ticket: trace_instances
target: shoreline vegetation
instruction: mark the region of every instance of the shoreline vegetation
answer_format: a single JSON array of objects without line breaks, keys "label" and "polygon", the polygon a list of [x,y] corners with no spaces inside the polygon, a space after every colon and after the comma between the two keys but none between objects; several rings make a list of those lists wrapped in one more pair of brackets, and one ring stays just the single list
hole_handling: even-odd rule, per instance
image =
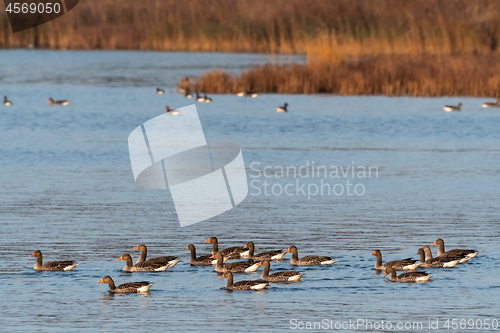
[{"label": "shoreline vegetation", "polygon": [[253,52],[275,54],[304,54],[308,58],[305,65],[270,65],[256,67],[236,77],[216,70],[191,82],[193,88],[208,93],[228,93],[243,89],[261,92],[302,93],[372,94],[426,96],[462,95],[499,97],[500,79],[498,70],[500,26],[500,0],[442,0],[438,1],[418,0],[273,0],[192,0],[185,2],[170,0],[101,0],[97,1],[82,1],[66,15],[39,27],[15,34],[11,32],[5,11],[0,17],[0,48],[26,48],[89,50],[139,50],[211,52]]}]

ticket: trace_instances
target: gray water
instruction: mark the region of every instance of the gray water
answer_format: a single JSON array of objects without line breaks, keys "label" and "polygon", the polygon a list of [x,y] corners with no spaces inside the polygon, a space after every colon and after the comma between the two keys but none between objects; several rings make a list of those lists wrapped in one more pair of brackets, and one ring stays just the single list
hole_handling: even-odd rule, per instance
[{"label": "gray water", "polygon": [[[164,104],[176,108],[194,103],[173,91],[177,81],[185,75],[198,75],[214,66],[234,72],[268,61],[265,56],[241,54],[152,53],[144,52],[58,52],[54,51],[0,51],[0,95],[7,95],[14,105],[0,108],[0,224],[1,242],[0,281],[3,291],[0,319],[2,329],[9,332],[34,331],[86,332],[175,331],[179,332],[240,331],[265,332],[289,330],[299,323],[333,320],[333,324],[359,320],[393,322],[393,331],[428,332],[429,319],[443,330],[447,319],[499,320],[500,287],[498,276],[500,269],[499,239],[500,109],[481,109],[482,98],[417,98],[264,95],[254,99],[225,95],[213,95],[214,103],[196,103],[208,141],[231,141],[241,146],[250,182],[256,180],[244,202],[220,216],[181,229],[169,191],[144,190],[134,184],[126,141],[131,130],[163,112]],[[210,253],[211,246],[203,242],[211,236],[218,236],[221,248],[255,242],[257,252],[297,245],[300,256],[311,254],[331,256],[339,262],[329,267],[291,267],[288,254],[285,261],[271,264],[271,271],[295,269],[307,273],[299,283],[273,284],[268,290],[229,292],[211,267],[189,267],[187,245],[196,244],[198,255]],[[373,249],[381,249],[384,261],[413,257],[419,247],[433,243],[440,236],[449,248],[472,248],[481,252],[477,257],[455,268],[425,270],[434,277],[425,284],[392,283],[374,270]],[[147,244],[150,256],[177,255],[184,261],[163,273],[122,273],[123,262],[115,259],[128,251],[135,261],[139,253],[131,248],[141,243]],[[364,195],[257,194],[265,180],[276,189],[298,182],[314,189],[322,180],[331,186],[348,182],[365,187]],[[371,178],[345,177],[323,179],[290,175],[278,179],[279,167],[321,166],[342,168],[366,166],[377,167]],[[147,280],[154,283],[148,295],[109,295],[107,286],[96,282],[108,274],[118,283]],[[38,248],[43,252],[45,261],[68,259],[81,263],[71,272],[34,272],[31,253]],[[463,113],[444,113],[442,105],[464,102]],[[48,107],[47,97],[72,101],[67,107]],[[396,322],[423,322],[423,328],[396,329]],[[287,101],[290,105],[288,114],[277,114],[274,109]],[[235,281],[259,278],[260,272],[235,276]],[[157,86],[168,89],[165,95],[154,94]]]}]

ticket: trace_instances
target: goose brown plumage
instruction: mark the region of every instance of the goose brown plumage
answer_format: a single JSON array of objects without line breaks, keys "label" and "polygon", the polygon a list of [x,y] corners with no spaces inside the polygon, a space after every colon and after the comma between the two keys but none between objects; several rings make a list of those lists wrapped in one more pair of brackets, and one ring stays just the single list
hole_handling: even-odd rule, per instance
[{"label": "goose brown plumage", "polygon": [[377,249],[372,252],[371,255],[375,255],[376,257],[376,262],[374,266],[375,270],[381,270],[386,271],[386,267],[391,267],[395,269],[396,271],[411,270],[418,268],[418,264],[414,264],[418,261],[410,258],[408,258],[401,260],[396,260],[387,262],[384,264],[382,264],[382,256],[381,251]]},{"label": "goose brown plumage", "polygon": [[298,255],[298,251],[296,247],[295,246],[291,246],[284,252],[287,253],[289,252],[292,253],[292,257],[290,261],[291,265],[324,265],[333,264],[338,261],[336,261],[331,259],[330,257],[313,255],[306,256],[299,259]]},{"label": "goose brown plumage", "polygon": [[58,261],[48,262],[44,264],[43,263],[43,259],[42,253],[39,249],[33,252],[33,254],[29,257],[36,257],[36,262],[34,266],[34,270],[41,271],[70,271],[75,267],[79,264],[72,261]]},{"label": "goose brown plumage", "polygon": [[439,247],[438,253],[438,257],[444,256],[455,255],[466,256],[471,257],[471,258],[476,256],[479,252],[475,250],[465,249],[455,249],[447,251],[445,251],[445,247],[443,239],[439,238],[431,245],[438,245]]},{"label": "goose brown plumage", "polygon": [[244,252],[240,254],[243,258],[245,256],[250,259],[255,260],[282,260],[286,252],[284,252],[280,250],[263,252],[258,254],[254,255],[255,246],[253,242],[249,241],[243,248],[248,249],[248,253]]},{"label": "goose brown plumage", "polygon": [[51,106],[54,105],[64,105],[64,106],[69,104],[69,100],[60,100],[56,101],[52,98],[49,98],[48,101]]},{"label": "goose brown plumage", "polygon": [[270,275],[269,276],[270,267],[270,263],[268,260],[264,260],[256,265],[263,265],[263,272],[261,276],[261,280],[271,282],[278,282],[295,281],[299,281],[304,274],[306,273],[302,273],[293,271],[282,271],[276,272]]},{"label": "goose brown plumage", "polygon": [[[220,251],[224,258],[231,259],[240,259],[241,257],[241,253],[247,252],[246,248],[240,247],[229,247],[231,248],[227,248]],[[217,237],[209,237],[211,238],[205,241],[207,243],[212,243],[212,255],[219,251],[218,248],[218,241]]]},{"label": "goose brown plumage", "polygon": [[[463,255],[451,254],[446,254],[448,255],[444,255],[440,258],[447,258],[451,260],[459,260],[459,263],[464,263],[468,261],[471,257]],[[431,250],[429,246],[426,245],[421,248],[424,250],[425,254],[426,260],[432,259],[434,258]]]},{"label": "goose brown plumage", "polygon": [[121,256],[116,260],[122,260],[126,261],[126,264],[122,271],[128,272],[147,271],[151,272],[156,271],[165,271],[169,267],[169,263],[161,262],[148,261],[137,263],[134,266],[133,264],[131,256],[126,253]]},{"label": "goose brown plumage", "polygon": [[265,281],[258,280],[250,281],[239,281],[235,283],[233,283],[233,274],[230,272],[225,272],[224,274],[219,277],[222,278],[227,278],[227,282],[225,288],[225,289],[232,290],[261,290],[265,288],[265,287],[269,285],[269,282]]},{"label": "goose brown plumage", "polygon": [[395,270],[391,267],[387,267],[385,272],[384,277],[390,274],[390,276],[389,280],[393,282],[426,282],[433,276],[429,276],[426,272],[411,272],[403,273],[398,276]]},{"label": "goose brown plumage", "polygon": [[152,285],[150,282],[146,281],[138,282],[134,282],[122,284],[116,287],[113,279],[109,276],[105,276],[97,283],[107,283],[109,287],[109,291],[112,293],[139,293],[148,291]]},{"label": "goose brown plumage", "polygon": [[214,258],[218,261],[215,266],[215,271],[224,273],[229,271],[234,273],[243,272],[248,273],[256,271],[259,268],[258,263],[251,261],[253,260],[236,262],[227,264],[223,264],[223,256],[221,252],[217,252],[209,258]]},{"label": "goose brown plumage", "polygon": [[168,269],[169,268],[175,267],[176,264],[182,260],[180,260],[176,259],[178,258],[174,256],[168,256],[152,258],[147,260],[147,247],[143,244],[141,244],[133,248],[136,250],[140,250],[141,251],[141,255],[140,256],[136,262],[136,264],[144,262],[151,262],[165,264],[166,264]]},{"label": "goose brown plumage", "polygon": [[418,262],[418,266],[420,267],[429,268],[450,267],[454,267],[458,264],[460,260],[458,259],[451,258],[447,257],[441,257],[433,258],[426,260],[425,257],[425,252],[423,248],[420,248],[417,252],[420,256],[420,261]]},{"label": "goose brown plumage", "polygon": [[213,264],[214,260],[214,259],[210,259],[211,255],[207,255],[201,256],[197,258],[196,255],[196,249],[194,245],[195,244],[189,244],[189,246],[185,249],[191,251],[191,255],[189,263],[193,266],[209,266]]}]

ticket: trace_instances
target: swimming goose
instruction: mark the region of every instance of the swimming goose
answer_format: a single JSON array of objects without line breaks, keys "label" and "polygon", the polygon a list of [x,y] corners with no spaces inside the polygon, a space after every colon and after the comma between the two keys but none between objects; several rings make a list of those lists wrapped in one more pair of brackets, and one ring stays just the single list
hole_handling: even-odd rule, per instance
[{"label": "swimming goose", "polygon": [[182,94],[185,94],[189,89],[189,79],[190,78],[186,77],[185,78],[181,80],[178,86],[177,91],[178,92]]},{"label": "swimming goose", "polygon": [[250,259],[257,260],[282,260],[285,254],[285,253],[280,250],[264,252],[254,255],[254,247],[255,249],[254,242],[250,241],[242,248],[248,248],[248,252],[244,252],[240,254],[242,258],[243,257],[246,257]]},{"label": "swimming goose", "polygon": [[139,293],[148,291],[152,285],[151,283],[146,281],[138,282],[134,282],[122,284],[116,287],[113,279],[109,276],[105,276],[97,283],[107,283],[109,287],[109,291],[112,293]]},{"label": "swimming goose", "polygon": [[263,261],[258,263],[257,265],[262,265],[263,267],[263,272],[261,276],[261,280],[271,282],[297,281],[299,281],[304,274],[306,273],[302,273],[293,271],[282,271],[274,273],[270,275],[269,274],[270,267],[270,263],[267,259]]},{"label": "swimming goose", "polygon": [[191,251],[191,255],[189,263],[193,266],[209,266],[213,264],[214,260],[210,258],[212,256],[210,255],[206,255],[196,258],[196,249],[194,245],[195,244],[189,244],[189,246],[185,249]]},{"label": "swimming goose", "polygon": [[374,266],[375,270],[381,270],[386,271],[387,267],[391,267],[398,271],[407,270],[413,270],[417,268],[419,264],[415,264],[417,260],[414,260],[410,258],[407,258],[402,260],[398,260],[390,261],[382,265],[382,258],[381,251],[379,250],[374,250],[371,255],[375,255],[376,257],[376,262]]},{"label": "swimming goose", "polygon": [[288,103],[285,103],[283,107],[277,107],[277,109],[276,109],[278,113],[281,113],[289,111],[287,109]]},{"label": "swimming goose", "polygon": [[204,98],[204,102],[208,103],[211,102],[212,102],[212,98],[208,97],[207,96],[205,93]]},{"label": "swimming goose", "polygon": [[429,268],[448,267],[454,267],[458,264],[460,260],[456,259],[457,260],[453,260],[452,258],[443,257],[439,257],[426,260],[425,258],[425,254],[424,249],[420,248],[417,253],[418,254],[420,255],[420,260],[418,263],[419,267]]},{"label": "swimming goose", "polygon": [[166,111],[165,112],[166,114],[177,115],[180,113],[178,110],[171,110],[169,106],[168,105],[164,107]]},{"label": "swimming goose", "polygon": [[469,257],[475,257],[479,252],[474,250],[466,249],[455,249],[447,251],[445,251],[444,241],[440,238],[439,238],[431,245],[439,245],[438,256],[438,257],[446,255],[461,255]]},{"label": "swimming goose", "polygon": [[295,246],[291,246],[284,252],[287,253],[289,252],[292,253],[292,257],[290,261],[291,265],[326,265],[333,264],[338,261],[333,260],[329,257],[312,255],[303,257],[304,258],[299,259],[298,256],[298,251],[296,247]]},{"label": "swimming goose", "polygon": [[[451,260],[459,260],[459,263],[464,263],[468,261],[471,257],[463,255],[455,255],[449,254],[441,257],[445,257]],[[430,247],[426,245],[421,248],[424,250],[426,256],[426,260],[433,259],[432,251],[431,251]]]},{"label": "swimming goose", "polygon": [[[247,252],[246,248],[240,247],[230,247],[220,251],[226,260],[229,259],[240,259],[241,257],[241,253]],[[208,243],[210,243],[209,242],[213,244],[212,249],[212,254],[214,254],[219,251],[218,248],[218,240],[216,237],[212,237],[204,242]]]},{"label": "swimming goose", "polygon": [[181,260],[177,260],[177,257],[173,256],[168,256],[153,258],[146,260],[147,256],[147,247],[143,244],[141,244],[133,248],[136,250],[140,250],[141,251],[141,255],[140,256],[136,262],[136,264],[144,262],[153,262],[163,264],[167,264],[167,268],[171,268],[176,266],[175,265]]},{"label": "swimming goose", "polygon": [[247,91],[247,96],[254,98],[258,97],[258,93],[253,91],[249,91],[248,93]]},{"label": "swimming goose", "polygon": [[4,100],[3,105],[6,106],[10,106],[14,104],[6,98],[8,97],[7,96],[4,96]]},{"label": "swimming goose", "polygon": [[265,281],[256,280],[252,281],[239,281],[235,283],[233,283],[233,276],[231,272],[227,272],[223,274],[220,278],[227,278],[227,282],[225,288],[225,289],[232,290],[261,290],[265,288],[265,287],[269,285],[269,283]]},{"label": "swimming goose", "polygon": [[185,95],[184,93],[185,98],[193,98],[193,95],[190,89],[188,88],[186,88]]},{"label": "swimming goose", "polygon": [[245,97],[246,96],[246,92],[244,91],[240,91],[242,92],[238,92],[236,95],[239,97]]},{"label": "swimming goose", "polygon": [[197,91],[196,96],[196,101],[199,102],[205,102],[205,97],[203,96],[199,96],[199,94]]},{"label": "swimming goose", "polygon": [[72,261],[58,261],[48,262],[44,264],[42,264],[42,254],[40,250],[36,250],[30,257],[32,257],[36,256],[36,262],[34,266],[34,270],[39,271],[70,271],[75,267],[79,264],[77,262],[76,264]]},{"label": "swimming goose", "polygon": [[500,107],[500,99],[498,99],[497,98],[496,103],[483,103],[482,106],[483,108],[494,107],[498,107],[496,108]]},{"label": "swimming goose", "polygon": [[134,266],[133,264],[131,256],[128,254],[124,254],[120,257],[116,259],[118,260],[122,260],[126,261],[126,264],[122,271],[128,272],[147,271],[151,272],[156,271],[165,271],[168,267],[168,263],[162,262],[144,261],[146,262],[136,263]]},{"label": "swimming goose", "polygon": [[157,94],[163,94],[166,92],[162,89],[158,88],[156,90]]},{"label": "swimming goose", "polygon": [[390,274],[390,276],[389,280],[393,282],[426,282],[433,276],[429,276],[427,273],[423,272],[413,272],[403,273],[398,276],[395,270],[391,267],[387,267],[384,277]]},{"label": "swimming goose", "polygon": [[259,267],[258,263],[251,261],[252,260],[247,261],[243,261],[226,264],[223,264],[223,256],[221,252],[217,252],[209,258],[214,259],[214,257],[217,261],[215,267],[215,271],[220,272],[231,272],[235,273],[240,272],[250,273],[251,272],[255,272]]},{"label": "swimming goose", "polygon": [[444,111],[448,112],[455,111],[461,111],[461,106],[464,105],[460,102],[457,106],[451,106],[447,105],[443,107]]},{"label": "swimming goose", "polygon": [[54,101],[54,99],[53,98],[49,98],[48,101],[51,106],[54,105],[67,105],[69,104],[69,100],[62,100]]}]

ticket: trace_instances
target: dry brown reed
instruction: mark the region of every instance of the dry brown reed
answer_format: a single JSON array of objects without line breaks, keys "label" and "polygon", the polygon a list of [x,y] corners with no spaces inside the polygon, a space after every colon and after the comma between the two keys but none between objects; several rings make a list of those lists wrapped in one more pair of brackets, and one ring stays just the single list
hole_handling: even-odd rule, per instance
[{"label": "dry brown reed", "polygon": [[243,91],[254,91],[266,93],[304,94],[321,93],[330,93],[342,95],[432,96],[477,96],[500,97],[500,57],[496,55],[482,56],[414,56],[410,57],[398,55],[394,56],[384,56],[339,62],[316,62],[305,65],[268,65],[256,67],[239,75],[232,75],[218,71],[207,72],[191,84],[191,90],[209,93],[235,93]]}]

